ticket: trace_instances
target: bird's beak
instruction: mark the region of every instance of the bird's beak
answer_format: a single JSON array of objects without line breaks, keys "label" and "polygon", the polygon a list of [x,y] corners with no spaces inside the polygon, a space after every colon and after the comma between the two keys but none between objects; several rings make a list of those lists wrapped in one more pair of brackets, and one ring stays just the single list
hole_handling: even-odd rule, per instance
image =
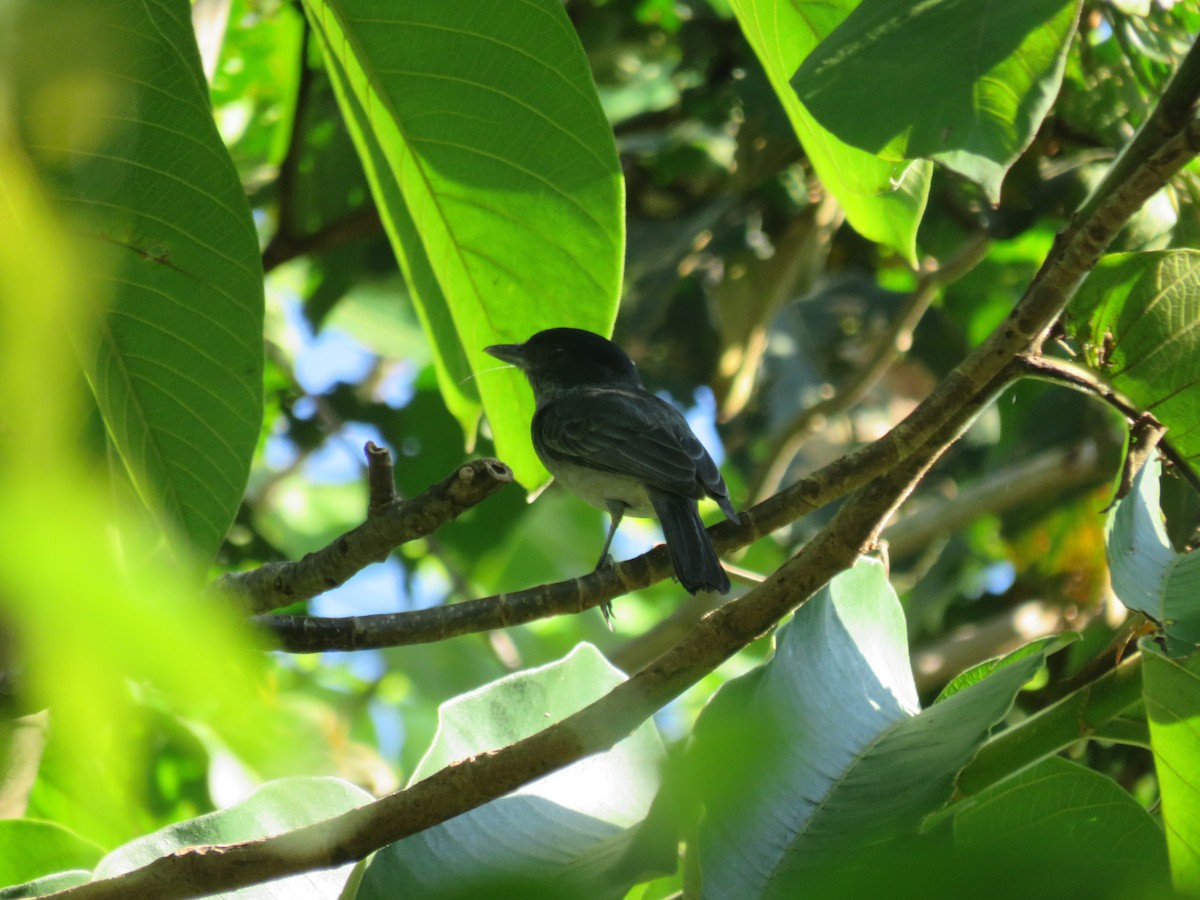
[{"label": "bird's beak", "polygon": [[521,344],[501,344],[485,347],[483,351],[500,360],[511,364],[524,370],[525,364],[525,346]]}]

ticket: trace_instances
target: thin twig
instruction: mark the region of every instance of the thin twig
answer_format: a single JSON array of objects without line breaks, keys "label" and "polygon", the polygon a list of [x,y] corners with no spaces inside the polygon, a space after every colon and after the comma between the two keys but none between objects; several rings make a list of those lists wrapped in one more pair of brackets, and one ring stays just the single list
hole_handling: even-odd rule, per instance
[{"label": "thin twig", "polygon": [[[1139,421],[1145,415],[1135,404],[1106,382],[1096,372],[1069,361],[1050,357],[1023,354],[1017,359],[1027,376],[1069,388],[1091,395],[1122,413],[1131,425]],[[1172,465],[1179,475],[1187,481],[1196,492],[1200,494],[1200,474],[1193,467],[1186,456],[1173,445],[1168,432],[1156,441],[1157,448]]]},{"label": "thin twig", "polygon": [[275,182],[277,215],[277,228],[262,253],[263,273],[268,273],[284,263],[298,257],[332,249],[382,231],[382,222],[374,205],[356,211],[309,234],[299,235],[294,232],[294,203],[297,178],[306,136],[306,121],[309,111],[309,100],[316,71],[308,62],[312,28],[303,16],[302,33],[299,51],[299,77],[289,142]]},{"label": "thin twig", "polygon": [[263,273],[269,272],[286,262],[301,256],[310,255],[340,247],[362,238],[382,233],[382,219],[374,205],[347,215],[308,235],[296,236],[277,231],[262,253]]},{"label": "thin twig", "polygon": [[[233,597],[238,604],[251,612],[260,612],[311,598],[340,585],[369,564],[384,560],[396,546],[434,532],[512,481],[512,471],[498,459],[484,458],[465,463],[446,479],[412,500],[394,499],[385,506],[374,510],[362,524],[337,538],[325,547],[294,562],[270,562],[250,571],[225,574],[216,583],[217,589]],[[367,455],[373,466],[379,466],[379,447]]]},{"label": "thin twig", "polygon": [[397,500],[392,457],[388,450],[368,441],[364,448],[368,466],[368,518],[373,518],[381,514]]}]

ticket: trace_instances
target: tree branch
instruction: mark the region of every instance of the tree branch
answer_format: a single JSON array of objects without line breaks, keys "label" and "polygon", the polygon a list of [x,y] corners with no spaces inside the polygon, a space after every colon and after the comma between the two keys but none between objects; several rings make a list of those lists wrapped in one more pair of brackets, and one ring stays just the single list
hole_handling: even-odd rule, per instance
[{"label": "tree branch", "polygon": [[275,233],[262,253],[263,272],[269,272],[286,262],[301,256],[313,254],[337,248],[359,239],[381,233],[383,227],[381,218],[376,208],[372,206],[349,214],[310,234],[296,236],[285,233],[281,230]]},{"label": "tree branch", "polygon": [[497,459],[475,459],[460,466],[451,476],[412,500],[395,499],[394,489],[382,488],[383,481],[391,482],[391,457],[387,451],[368,442],[366,449],[369,471],[370,505],[366,521],[319,550],[293,562],[269,562],[252,571],[224,574],[214,586],[232,597],[249,612],[260,612],[311,598],[340,585],[367,565],[384,560],[396,546],[434,532],[512,481],[512,471]]},{"label": "tree branch", "polygon": [[[1120,412],[1131,425],[1139,421],[1145,414],[1131,401],[1104,381],[1096,372],[1066,360],[1042,356],[1022,355],[1018,360],[1028,376],[1092,395]],[[1158,448],[1172,464],[1180,476],[1186,480],[1200,494],[1200,473],[1196,472],[1184,454],[1174,447],[1168,437],[1164,436],[1158,443]]]}]

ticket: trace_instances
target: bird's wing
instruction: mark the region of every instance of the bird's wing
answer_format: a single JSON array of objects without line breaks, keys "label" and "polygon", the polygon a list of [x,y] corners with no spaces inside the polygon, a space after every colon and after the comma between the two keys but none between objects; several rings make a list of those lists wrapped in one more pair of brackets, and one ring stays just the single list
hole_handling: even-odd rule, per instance
[{"label": "bird's wing", "polygon": [[548,454],[583,466],[631,477],[664,491],[699,498],[708,489],[711,477],[720,478],[715,465],[678,410],[653,394],[617,389],[584,389],[567,392],[535,413],[533,424],[535,439]]}]

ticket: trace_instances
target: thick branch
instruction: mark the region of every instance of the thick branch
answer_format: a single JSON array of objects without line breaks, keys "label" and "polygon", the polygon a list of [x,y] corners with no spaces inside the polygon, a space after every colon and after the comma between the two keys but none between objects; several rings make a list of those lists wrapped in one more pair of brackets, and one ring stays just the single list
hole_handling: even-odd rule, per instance
[{"label": "thick branch", "polygon": [[225,574],[217,582],[215,587],[231,595],[250,612],[260,612],[308,599],[340,585],[369,564],[384,560],[396,546],[432,533],[512,481],[512,471],[498,460],[489,458],[473,460],[462,465],[449,477],[412,500],[380,500],[389,494],[381,485],[382,478],[377,468],[391,472],[390,454],[369,443],[367,452],[371,490],[371,506],[366,521],[323,548],[295,562],[271,562],[251,571]]},{"label": "thick branch", "polygon": [[[945,535],[960,529],[983,514],[999,512],[1071,487],[1101,483],[1109,477],[1094,442],[1086,441],[1074,447],[1047,451],[989,474],[985,479],[962,490],[953,499],[936,501],[914,513],[891,523],[882,534],[892,560],[916,551]],[[650,629],[605,652],[610,661],[625,671],[635,671],[682,637],[701,617],[724,601],[715,595],[699,594],[680,603],[669,616]],[[1006,623],[990,633],[987,639],[971,646],[991,646],[995,652],[969,655],[966,649],[957,657],[971,662],[1007,651],[997,649],[999,632],[1005,628],[1013,641],[1020,641],[1019,632],[1011,626],[1011,611],[1001,617]],[[914,654],[914,668],[922,691],[930,685],[921,683],[922,663]],[[965,666],[946,666],[955,673]]]}]

